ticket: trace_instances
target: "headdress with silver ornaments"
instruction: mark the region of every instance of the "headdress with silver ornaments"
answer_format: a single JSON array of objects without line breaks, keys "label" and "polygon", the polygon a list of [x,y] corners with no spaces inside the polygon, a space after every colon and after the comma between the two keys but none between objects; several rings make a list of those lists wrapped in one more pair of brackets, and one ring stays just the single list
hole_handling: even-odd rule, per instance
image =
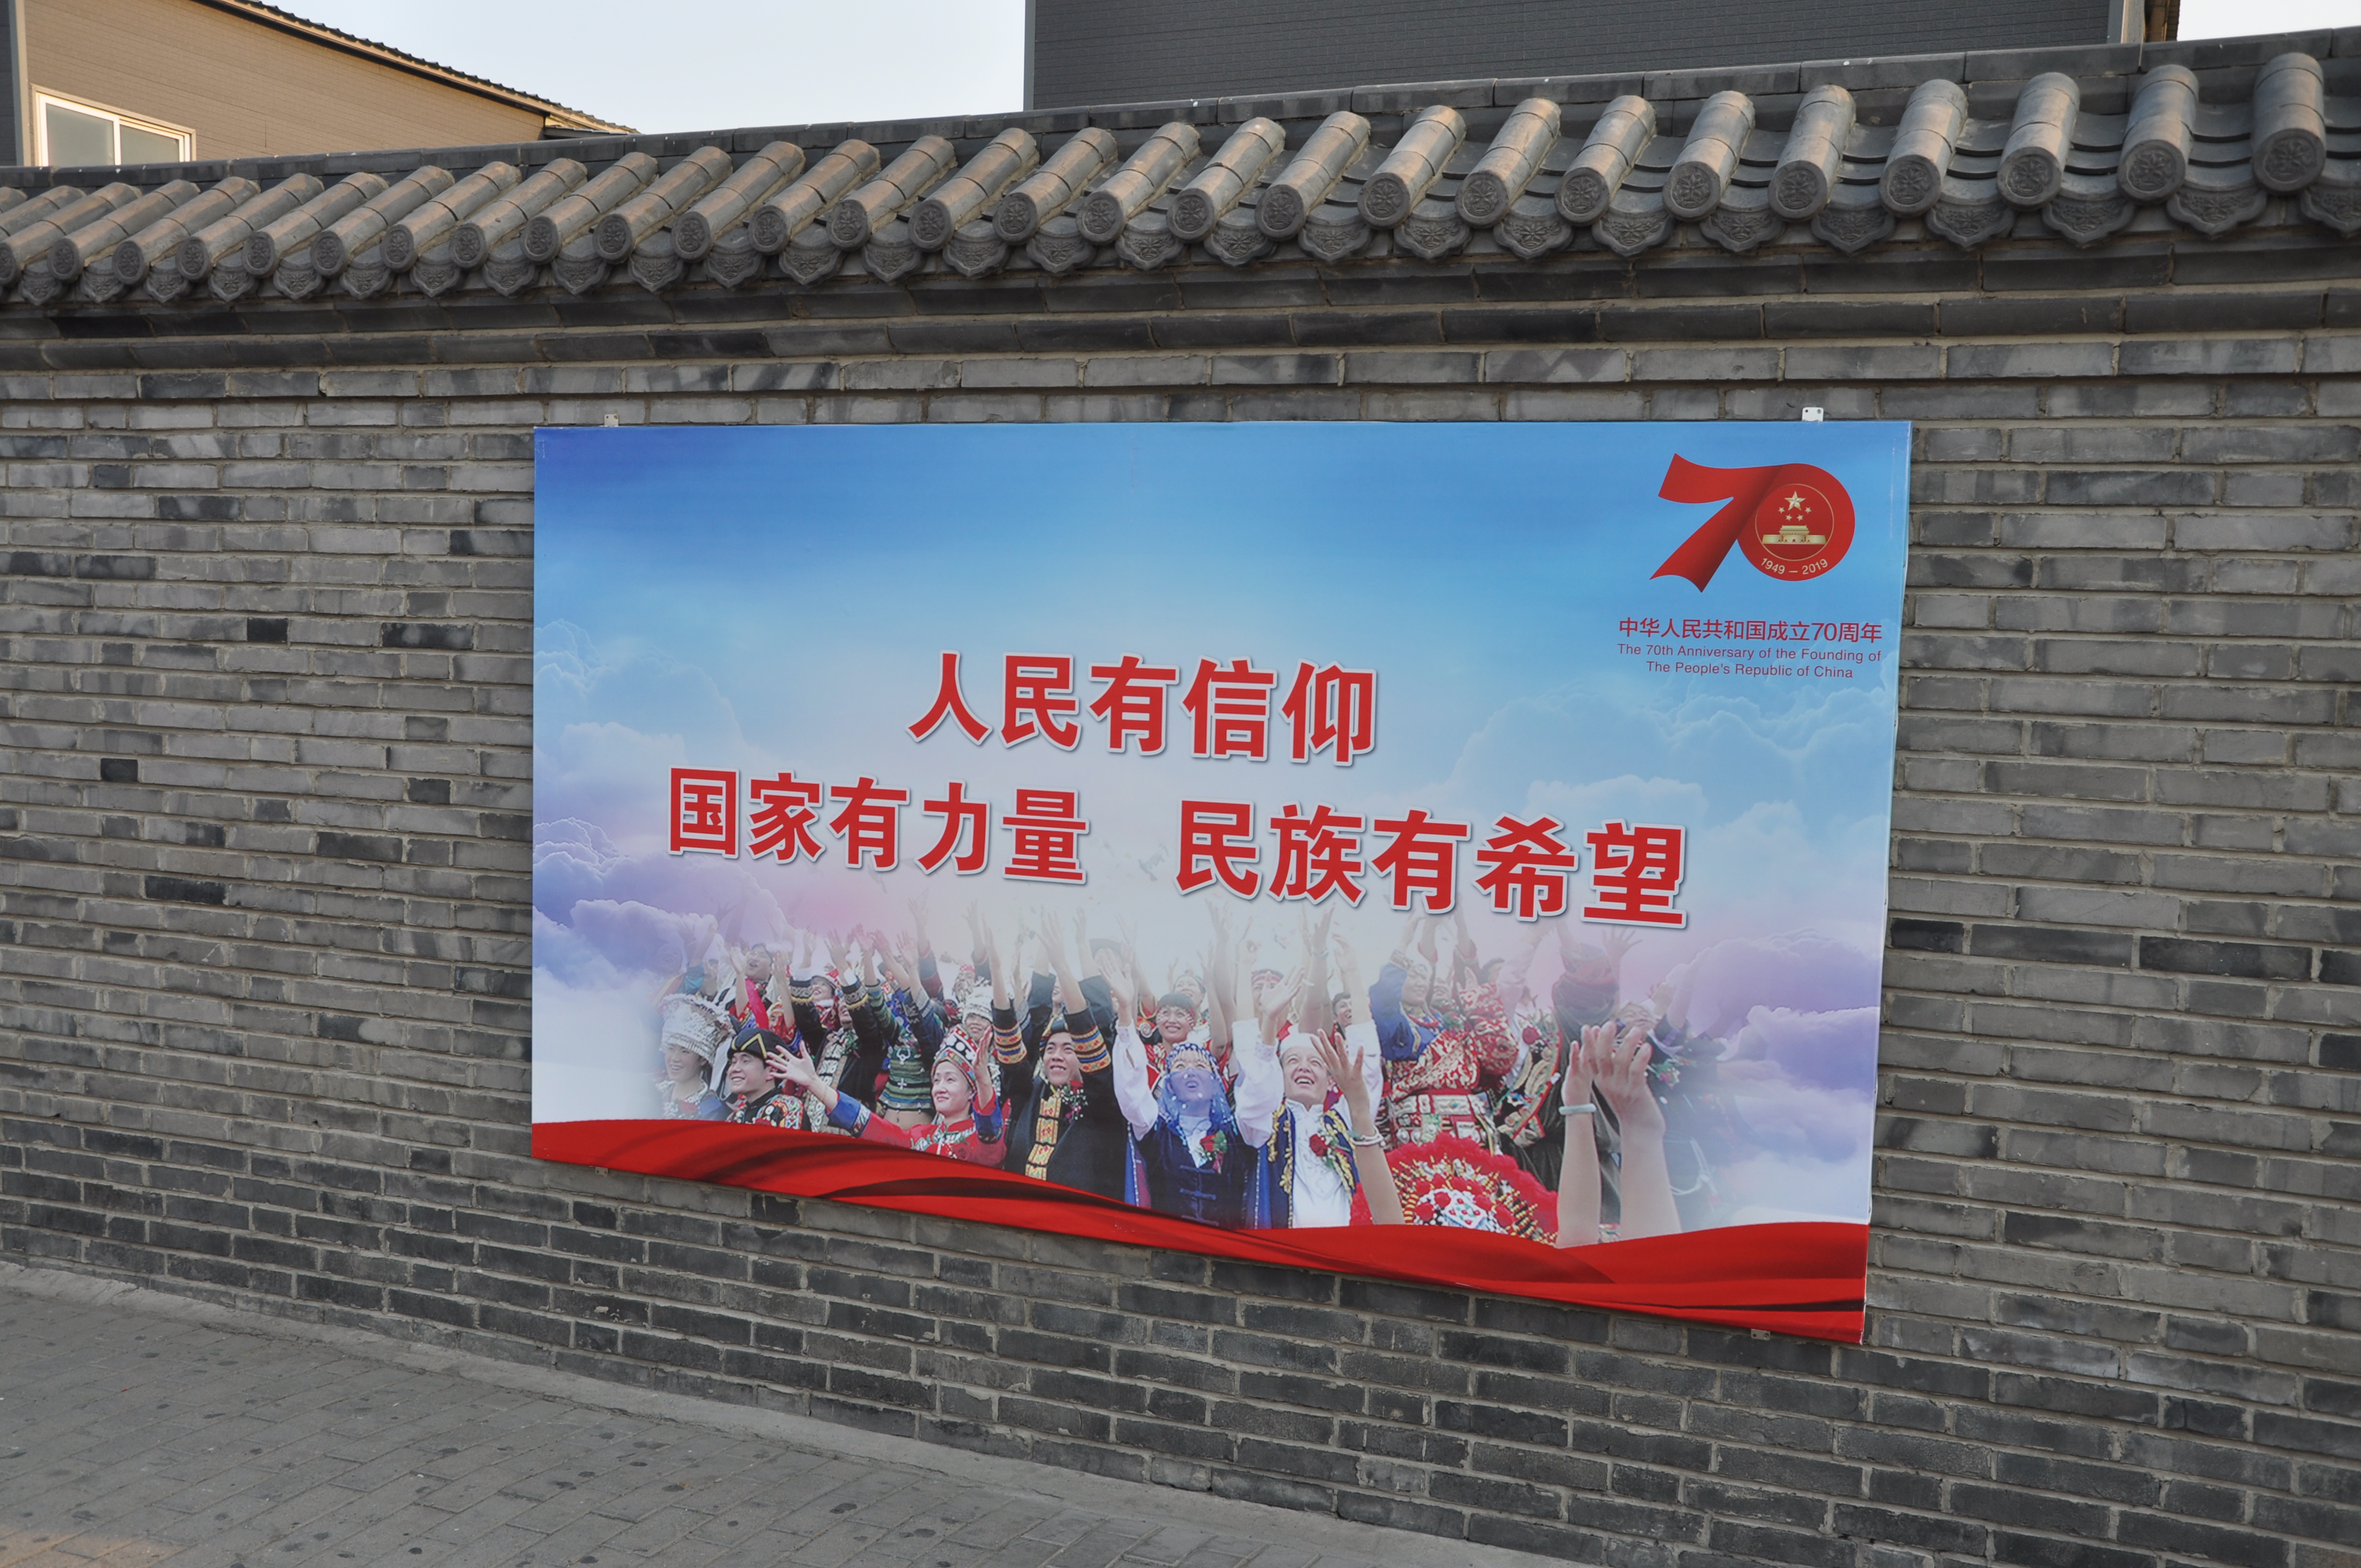
[{"label": "headdress with silver ornaments", "polygon": [[701,997],[675,992],[660,1003],[660,1050],[677,1046],[689,1049],[708,1065],[708,1092],[718,1089],[726,1061],[724,1047],[733,1030],[730,1015],[723,1007]]}]

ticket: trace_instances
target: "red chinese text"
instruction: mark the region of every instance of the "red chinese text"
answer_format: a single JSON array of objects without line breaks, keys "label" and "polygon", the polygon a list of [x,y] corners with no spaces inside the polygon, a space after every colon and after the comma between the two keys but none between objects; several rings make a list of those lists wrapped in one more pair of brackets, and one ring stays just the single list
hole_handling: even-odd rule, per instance
[{"label": "red chinese text", "polygon": [[1685,829],[1675,827],[1627,826],[1619,820],[1586,835],[1592,855],[1592,904],[1582,911],[1586,919],[1685,927],[1686,916],[1671,906],[1685,873]]},{"label": "red chinese text", "polygon": [[1268,887],[1272,896],[1281,899],[1305,899],[1316,903],[1339,894],[1350,904],[1357,905],[1364,895],[1360,838],[1364,818],[1339,814],[1324,804],[1316,806],[1310,817],[1301,816],[1300,807],[1292,805],[1270,822],[1278,839],[1277,864]]},{"label": "red chinese text", "polygon": [[830,790],[830,800],[844,803],[844,808],[829,822],[830,829],[843,840],[849,868],[862,870],[865,859],[877,871],[893,871],[898,863],[899,809],[910,799],[907,790],[880,788],[875,779],[864,775],[851,786],[840,785]]},{"label": "red chinese text", "polygon": [[1390,878],[1390,906],[1400,912],[1411,909],[1413,898],[1423,899],[1427,914],[1447,914],[1455,905],[1457,846],[1472,835],[1471,825],[1436,820],[1422,809],[1412,809],[1400,818],[1378,818],[1371,826],[1376,832],[1392,835],[1391,841],[1371,859],[1371,869]]},{"label": "red chinese text", "polygon": [[1118,665],[1095,664],[1089,668],[1092,680],[1105,683],[1105,690],[1091,703],[1088,712],[1106,723],[1108,751],[1121,752],[1129,740],[1137,740],[1139,755],[1160,754],[1166,743],[1167,689],[1179,679],[1178,668],[1147,665],[1137,655],[1126,654]]},{"label": "red chinese text", "polygon": [[947,718],[950,718],[972,742],[981,743],[990,732],[988,727],[970,710],[961,688],[959,667],[961,654],[949,651],[942,652],[939,690],[931,708],[908,729],[914,739],[923,740]]},{"label": "red chinese text", "polygon": [[[1108,751],[1154,756],[1165,751],[1170,690],[1182,680],[1182,667],[1153,664],[1137,653],[1124,653],[1117,662],[1086,664],[1087,676],[1102,687],[1084,708],[1075,690],[1077,659],[1069,653],[1004,653],[1003,703],[999,733],[1004,745],[1014,747],[1040,735],[1066,751],[1080,743],[1082,713],[1104,724]],[[1248,657],[1199,658],[1180,700],[1190,718],[1193,756],[1268,761],[1270,754],[1271,708],[1282,683],[1279,673],[1256,667]],[[1289,757],[1301,763],[1325,751],[1340,767],[1374,750],[1378,674],[1302,661],[1289,682],[1281,712],[1290,726]],[[914,740],[927,740],[948,720],[972,741],[981,743],[993,730],[968,703],[961,685],[961,653],[946,651],[940,657],[936,694],[923,715],[906,727]]]},{"label": "red chinese text", "polygon": [[749,794],[755,805],[750,816],[750,852],[756,857],[773,853],[784,863],[800,858],[818,861],[822,847],[812,832],[824,792],[819,784],[796,781],[791,773],[784,773],[774,778],[752,780]]},{"label": "red chinese text", "polygon": [[1003,817],[1003,826],[1015,835],[1012,854],[1003,874],[1009,878],[1082,884],[1087,879],[1079,863],[1079,839],[1090,826],[1078,816],[1078,794],[1074,791],[1017,790],[1016,809]]},{"label": "red chinese text", "polygon": [[1377,674],[1372,671],[1347,671],[1332,664],[1321,670],[1305,662],[1300,664],[1282,711],[1291,724],[1290,758],[1301,763],[1322,750],[1331,750],[1337,766],[1349,765],[1355,756],[1373,751]]},{"label": "red chinese text", "polygon": [[952,867],[959,875],[975,874],[986,870],[990,848],[991,808],[987,803],[967,798],[963,783],[954,780],[948,784],[943,798],[922,801],[922,810],[928,815],[945,817],[943,831],[935,845],[919,857],[917,863],[922,872],[932,873],[957,852]]},{"label": "red chinese text", "polygon": [[670,771],[670,853],[708,852],[735,857],[738,845],[736,801],[737,775],[736,772],[677,768]]},{"label": "red chinese text", "polygon": [[1013,747],[1039,732],[1061,749],[1071,750],[1080,739],[1080,729],[1071,718],[1080,707],[1073,694],[1073,659],[1067,655],[1011,654],[1005,655],[1004,718],[1001,731],[1004,743]]},{"label": "red chinese text", "polygon": [[1641,617],[1627,617],[1619,621],[1619,630],[1627,636],[1661,637],[1695,641],[1730,641],[1791,642],[1855,642],[1876,644],[1883,640],[1883,630],[1878,624],[1844,621],[1813,622],[1796,620]]},{"label": "red chinese text", "polygon": [[1183,800],[1180,808],[1180,850],[1176,883],[1182,893],[1193,893],[1219,879],[1226,888],[1242,898],[1253,898],[1261,887],[1260,872],[1253,868],[1260,857],[1254,832],[1254,806],[1246,803]]},{"label": "red chinese text", "polygon": [[1255,669],[1242,657],[1226,665],[1216,665],[1213,660],[1201,660],[1183,705],[1193,719],[1193,754],[1212,758],[1245,756],[1259,762],[1267,759],[1270,699],[1279,677],[1272,672]]},{"label": "red chinese text", "polygon": [[1568,905],[1568,878],[1577,864],[1577,854],[1556,836],[1564,824],[1545,815],[1530,823],[1505,815],[1496,822],[1496,831],[1476,853],[1476,861],[1488,869],[1477,879],[1477,885],[1490,895],[1494,911],[1528,921],[1564,914]]}]

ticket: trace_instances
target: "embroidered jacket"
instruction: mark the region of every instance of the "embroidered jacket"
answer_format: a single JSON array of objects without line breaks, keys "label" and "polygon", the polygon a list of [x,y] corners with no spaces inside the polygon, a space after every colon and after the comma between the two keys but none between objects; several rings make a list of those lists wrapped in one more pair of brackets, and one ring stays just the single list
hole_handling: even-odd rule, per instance
[{"label": "embroidered jacket", "polygon": [[1370,990],[1371,1014],[1381,1046],[1395,1143],[1427,1142],[1443,1135],[1466,1136],[1489,1148],[1497,1145],[1488,1092],[1510,1073],[1518,1055],[1518,1039],[1510,1030],[1499,999],[1490,987],[1464,990],[1439,1012],[1414,1017],[1406,1012],[1402,996],[1408,974],[1400,964],[1389,962]]},{"label": "embroidered jacket", "polygon": [[[1202,1122],[1192,1117],[1165,1084],[1149,1089],[1148,1051],[1135,1030],[1126,1023],[1118,1031],[1116,1055],[1117,1092],[1133,1138],[1125,1192],[1127,1201],[1192,1220],[1230,1228],[1259,1228],[1272,1224],[1268,1159],[1241,1124],[1251,1116],[1268,1130],[1270,1108],[1257,1098],[1276,1089],[1276,1070],[1240,1080],[1246,1102],[1234,1106],[1230,1089],[1218,1083]],[[1250,1023],[1236,1029],[1233,1056],[1261,1052],[1257,1031]]]},{"label": "embroidered jacket", "polygon": [[[838,1090],[865,1102],[875,1100],[887,1047],[895,1033],[893,1021],[885,1012],[883,992],[854,982],[841,989],[842,1020],[832,1029],[824,1025],[812,998],[812,982],[804,980],[790,986],[791,1007],[797,1035],[820,1078]],[[782,1124],[829,1132],[843,1131],[830,1123],[818,1096],[796,1095],[795,1120]]]},{"label": "embroidered jacket", "polygon": [[722,1102],[729,1108],[724,1120],[736,1124],[766,1125],[789,1130],[801,1130],[805,1124],[805,1096],[787,1091],[784,1085],[776,1085],[755,1095],[730,1094]]},{"label": "embroidered jacket", "polygon": [[[835,1128],[859,1137],[993,1167],[1000,1167],[1005,1152],[1003,1103],[995,1099],[975,1108],[972,1114],[953,1121],[936,1120],[915,1130],[906,1130],[874,1114],[850,1097],[840,1093],[829,1118]],[[983,1093],[990,1094],[989,1073],[978,1074]]]},{"label": "embroidered jacket", "polygon": [[659,1080],[656,1087],[661,1116],[664,1119],[719,1120],[727,1116],[729,1108],[720,1096],[708,1090],[686,1100],[679,1096],[676,1084],[671,1080]]},{"label": "embroidered jacket", "polygon": [[1108,1047],[1086,1012],[1073,1036],[1082,1069],[1081,1084],[1060,1088],[1038,1076],[1038,1051],[1030,1049],[1012,1011],[994,1009],[994,1054],[1001,1068],[1004,1095],[1011,1113],[1005,1168],[1121,1200],[1124,1196],[1127,1138],[1113,1080]]},{"label": "embroidered jacket", "polygon": [[[1248,1139],[1258,1146],[1268,1167],[1268,1224],[1276,1227],[1349,1224],[1353,1196],[1360,1185],[1357,1157],[1382,1157],[1381,1150],[1356,1150],[1341,1091],[1332,1087],[1325,1105],[1316,1112],[1285,1098],[1283,1074],[1276,1047],[1261,1043],[1257,1028],[1240,1029],[1234,1055],[1242,1064],[1235,1098],[1239,1122]],[[1381,1102],[1384,1090],[1377,1029],[1366,1019],[1348,1026],[1344,1035],[1348,1059],[1357,1049],[1363,1065],[1364,1085],[1373,1105]]]}]

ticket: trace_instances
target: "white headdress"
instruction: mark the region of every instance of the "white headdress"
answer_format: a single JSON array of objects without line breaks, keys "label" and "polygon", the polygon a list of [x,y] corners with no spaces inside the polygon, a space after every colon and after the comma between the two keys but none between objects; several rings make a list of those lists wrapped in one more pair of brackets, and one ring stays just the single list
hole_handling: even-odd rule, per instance
[{"label": "white headdress", "polygon": [[733,1032],[730,1014],[720,1006],[703,998],[677,992],[664,998],[660,1006],[660,1049],[678,1046],[692,1051],[707,1063],[708,1069],[708,1091],[718,1089],[727,1060],[726,1047]]}]

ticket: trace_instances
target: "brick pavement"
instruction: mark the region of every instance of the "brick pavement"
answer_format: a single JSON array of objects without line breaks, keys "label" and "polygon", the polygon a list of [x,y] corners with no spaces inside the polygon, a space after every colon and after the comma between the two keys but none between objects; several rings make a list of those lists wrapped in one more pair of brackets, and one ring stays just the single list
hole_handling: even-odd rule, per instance
[{"label": "brick pavement", "polygon": [[324,1568],[379,1563],[424,1568],[532,1568],[648,1562],[681,1568],[1391,1568],[1424,1563],[1532,1564],[1539,1559],[867,1434],[791,1416],[734,1409],[313,1325],[283,1321],[70,1275],[0,1267],[0,1568],[169,1564],[170,1568]]}]

